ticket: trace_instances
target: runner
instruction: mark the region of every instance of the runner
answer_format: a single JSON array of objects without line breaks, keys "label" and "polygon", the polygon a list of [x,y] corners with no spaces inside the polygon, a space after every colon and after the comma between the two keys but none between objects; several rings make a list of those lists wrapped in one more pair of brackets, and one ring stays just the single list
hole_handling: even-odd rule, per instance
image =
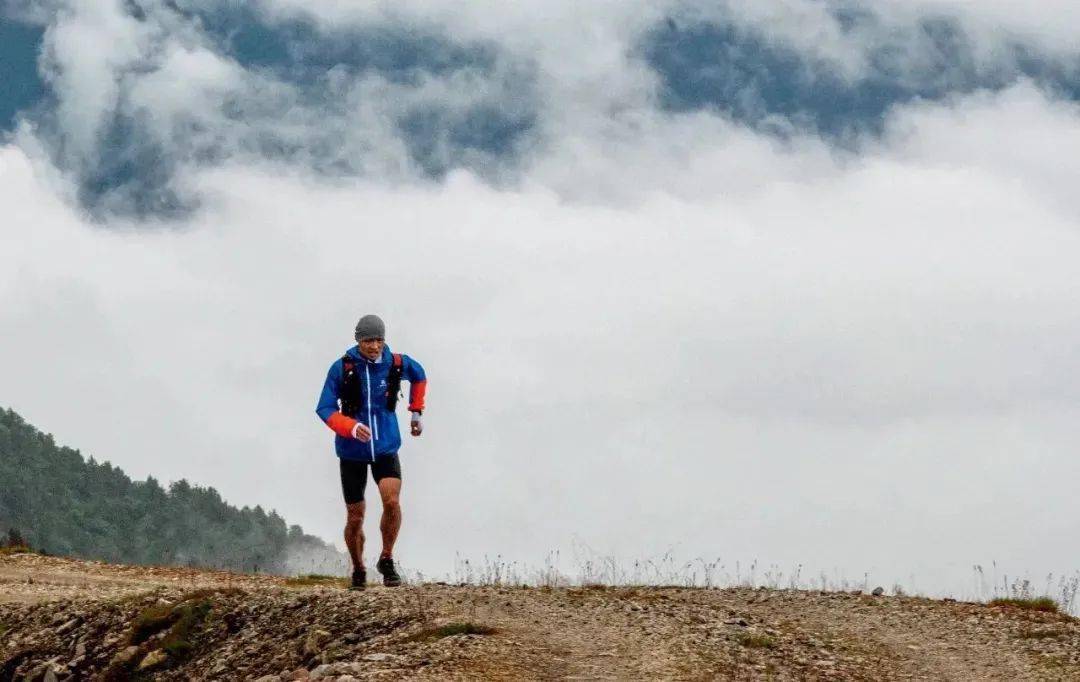
[{"label": "runner", "polygon": [[358,343],[331,365],[316,408],[317,415],[336,433],[335,444],[347,513],[345,540],[353,564],[352,589],[365,589],[366,571],[363,559],[364,534],[362,529],[365,510],[364,495],[369,465],[381,497],[383,510],[381,519],[382,551],[376,566],[386,586],[396,586],[402,584],[393,561],[393,549],[401,524],[400,492],[401,486],[401,468],[398,452],[401,442],[395,410],[402,378],[410,383],[408,410],[412,413],[410,433],[419,437],[423,430],[421,418],[426,392],[426,377],[421,365],[406,355],[393,354],[385,343],[385,324],[377,315],[366,315],[357,322],[354,337]]}]

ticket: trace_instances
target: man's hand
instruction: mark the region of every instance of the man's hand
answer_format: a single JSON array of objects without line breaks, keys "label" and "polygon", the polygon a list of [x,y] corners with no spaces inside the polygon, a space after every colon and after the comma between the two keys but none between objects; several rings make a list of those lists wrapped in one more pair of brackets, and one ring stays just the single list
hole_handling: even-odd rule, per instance
[{"label": "man's hand", "polygon": [[417,437],[422,434],[423,428],[421,418],[421,414],[413,411],[410,424],[411,426],[411,436]]},{"label": "man's hand", "polygon": [[352,437],[366,443],[366,442],[370,441],[372,433],[369,427],[361,423],[357,422],[352,431]]}]

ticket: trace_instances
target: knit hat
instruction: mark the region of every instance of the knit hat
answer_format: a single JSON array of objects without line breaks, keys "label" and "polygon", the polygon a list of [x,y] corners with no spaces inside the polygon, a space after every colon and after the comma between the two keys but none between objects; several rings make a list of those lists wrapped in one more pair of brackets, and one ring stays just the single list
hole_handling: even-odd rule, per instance
[{"label": "knit hat", "polygon": [[357,323],[355,329],[355,338],[358,342],[364,339],[377,338],[385,338],[385,325],[382,319],[373,314],[369,314],[362,317]]}]

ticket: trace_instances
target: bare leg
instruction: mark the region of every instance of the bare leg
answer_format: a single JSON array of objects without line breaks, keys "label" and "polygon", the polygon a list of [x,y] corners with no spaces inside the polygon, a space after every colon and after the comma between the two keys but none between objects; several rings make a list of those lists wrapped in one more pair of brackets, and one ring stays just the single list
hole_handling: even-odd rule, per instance
[{"label": "bare leg", "polygon": [[380,525],[383,545],[381,557],[392,557],[394,547],[401,525],[401,513],[400,500],[401,478],[383,478],[378,484],[383,507]]},{"label": "bare leg", "polygon": [[365,501],[347,504],[347,520],[344,533],[346,545],[353,563],[354,569],[364,568],[363,559],[363,548],[364,544],[363,523],[365,508]]}]

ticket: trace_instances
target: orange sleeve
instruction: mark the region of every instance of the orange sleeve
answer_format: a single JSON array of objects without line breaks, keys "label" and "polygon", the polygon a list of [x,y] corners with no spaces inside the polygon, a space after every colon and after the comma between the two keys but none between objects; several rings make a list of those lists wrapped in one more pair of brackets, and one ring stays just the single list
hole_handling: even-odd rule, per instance
[{"label": "orange sleeve", "polygon": [[353,430],[358,421],[346,416],[340,412],[335,412],[325,421],[329,428],[339,435],[346,438],[351,438]]},{"label": "orange sleeve", "polygon": [[410,397],[409,410],[413,412],[419,412],[424,409],[426,392],[427,380],[422,380],[415,382],[410,382]]}]

